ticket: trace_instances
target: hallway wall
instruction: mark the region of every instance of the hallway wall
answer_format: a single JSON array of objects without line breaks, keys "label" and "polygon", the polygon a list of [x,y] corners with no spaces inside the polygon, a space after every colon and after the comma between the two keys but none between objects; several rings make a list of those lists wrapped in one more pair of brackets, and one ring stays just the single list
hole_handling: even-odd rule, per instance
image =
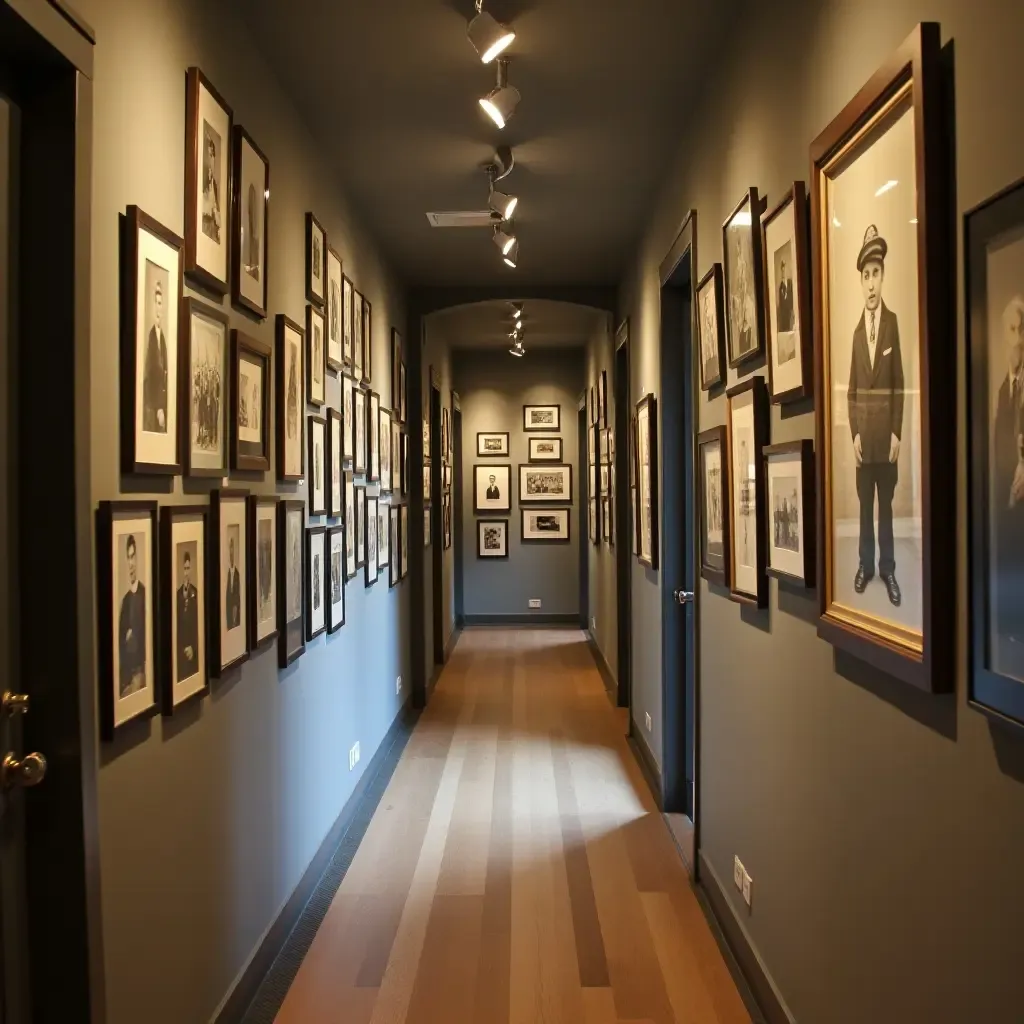
[{"label": "hallway wall", "polygon": [[[212,695],[167,719],[157,717],[102,749],[99,779],[103,922],[109,1024],[191,1024],[210,1020],[307,867],[397,714],[404,698],[394,692],[398,674],[408,681],[408,585],[389,590],[385,579],[366,591],[361,571],[346,587],[347,624],[334,636],[318,638],[289,670],[278,672],[276,647],[262,650],[236,672],[213,684]],[[336,169],[321,161],[317,144],[271,76],[244,25],[218,5],[199,0],[75,0],[96,33],[92,269],[92,499],[155,498],[163,505],[207,502],[208,483],[193,480],[121,479],[118,460],[118,215],[132,202],[179,234],[184,232],[185,68],[199,64],[270,159],[269,319],[256,321],[222,304],[233,325],[272,345],[276,312],[305,323],[304,212],[314,210],[343,259],[344,270],[373,304],[373,388],[390,405],[390,326],[404,324],[403,294],[343,195]],[[276,484],[273,469],[263,477],[233,474],[231,484],[259,493],[305,497],[305,486]],[[328,373],[328,403],[339,407],[339,380]],[[347,751],[358,739],[362,763],[349,772]]]},{"label": "hallway wall", "polygon": [[[816,636],[817,597],[772,585],[767,611],[742,610],[721,590],[698,580],[701,652],[701,747],[698,782],[701,851],[794,1019],[801,1022],[900,1024],[904,1022],[1009,1024],[1020,1019],[1024,988],[1018,953],[1024,946],[1024,881],[1005,867],[1018,861],[1024,838],[1024,745],[966,706],[965,424],[961,413],[957,448],[959,533],[957,546],[959,627],[958,690],[956,697],[928,697],[840,655]],[[956,58],[957,216],[1022,175],[1024,136],[1020,130],[1019,46],[1024,33],[1024,7],[993,0],[967,5],[950,0],[797,1],[781,5],[748,4],[720,41],[723,56],[680,137],[680,148],[632,271],[621,290],[621,312],[633,326],[632,381],[659,379],[659,267],[688,208],[698,210],[698,275],[722,258],[721,224],[747,187],[755,184],[772,204],[794,179],[808,179],[809,144],[921,19],[938,19]],[[771,442],[815,436],[813,413],[805,406],[786,413],[772,407]],[[634,573],[634,648],[661,649],[660,623],[641,615]],[[754,880],[752,911],[731,884],[733,856],[738,854]],[[727,399],[701,397],[699,429],[724,423]],[[637,679],[658,715],[659,679]],[[964,394],[962,308],[957,325],[961,402]]]}]

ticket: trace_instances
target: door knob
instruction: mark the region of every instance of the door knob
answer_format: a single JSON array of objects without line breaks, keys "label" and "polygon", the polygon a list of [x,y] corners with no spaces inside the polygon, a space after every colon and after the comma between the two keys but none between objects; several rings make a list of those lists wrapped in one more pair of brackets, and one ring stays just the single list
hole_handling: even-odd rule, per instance
[{"label": "door knob", "polygon": [[25,788],[34,786],[42,782],[45,777],[47,769],[47,762],[45,757],[37,752],[33,752],[19,760],[13,753],[8,753],[0,766],[0,779],[4,789],[19,787]]},{"label": "door knob", "polygon": [[0,699],[0,710],[11,716],[28,714],[30,705],[30,697],[26,694],[16,693],[9,691],[5,691]]},{"label": "door knob", "polygon": [[676,599],[680,605],[684,605],[692,603],[694,600],[694,593],[681,590],[677,590],[676,593]]}]

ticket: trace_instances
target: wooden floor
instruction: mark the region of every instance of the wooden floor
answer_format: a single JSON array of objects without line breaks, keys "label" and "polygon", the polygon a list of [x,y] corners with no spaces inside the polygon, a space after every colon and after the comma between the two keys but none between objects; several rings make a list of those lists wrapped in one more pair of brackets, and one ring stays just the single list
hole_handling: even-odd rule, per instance
[{"label": "wooden floor", "polygon": [[473,630],[465,633],[409,743],[342,885],[276,1019],[281,1024],[642,1024],[750,1022],[688,882],[686,871],[624,739],[625,713],[612,709],[586,644],[577,630]]}]

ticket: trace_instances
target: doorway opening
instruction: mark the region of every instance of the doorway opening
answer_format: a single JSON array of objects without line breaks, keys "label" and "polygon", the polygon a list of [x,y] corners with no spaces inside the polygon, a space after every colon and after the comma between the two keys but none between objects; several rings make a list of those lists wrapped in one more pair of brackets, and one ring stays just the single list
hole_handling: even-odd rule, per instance
[{"label": "doorway opening", "polygon": [[586,397],[585,395],[578,413],[578,459],[580,487],[578,543],[579,553],[579,615],[580,627],[585,633],[590,627],[589,570],[589,560],[591,540],[589,534],[589,514],[592,484],[592,472],[588,464],[588,436],[592,429],[589,424]]},{"label": "doorway opening", "polygon": [[465,623],[464,600],[463,492],[462,455],[462,417],[460,401],[457,393],[452,392],[452,446],[453,450],[451,471],[452,481],[452,512],[454,556],[454,587],[455,625],[456,629],[462,629]]},{"label": "doorway opening", "polygon": [[[631,440],[629,434],[631,421],[630,384],[629,326],[626,320],[616,332],[613,372],[614,414],[614,472],[616,482],[613,499],[615,503],[614,527],[616,549],[615,562],[617,605],[617,706],[632,708],[632,656],[631,577],[635,526],[631,496],[633,483],[629,473]],[[628,719],[632,723],[632,710]]]}]

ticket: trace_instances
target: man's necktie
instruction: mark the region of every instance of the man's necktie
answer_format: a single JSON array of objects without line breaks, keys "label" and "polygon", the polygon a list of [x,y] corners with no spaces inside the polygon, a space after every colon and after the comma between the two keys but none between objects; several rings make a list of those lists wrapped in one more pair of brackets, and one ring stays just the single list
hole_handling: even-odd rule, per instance
[{"label": "man's necktie", "polygon": [[874,346],[876,338],[875,329],[875,314],[873,310],[870,315],[871,316],[870,335],[870,343]]}]

